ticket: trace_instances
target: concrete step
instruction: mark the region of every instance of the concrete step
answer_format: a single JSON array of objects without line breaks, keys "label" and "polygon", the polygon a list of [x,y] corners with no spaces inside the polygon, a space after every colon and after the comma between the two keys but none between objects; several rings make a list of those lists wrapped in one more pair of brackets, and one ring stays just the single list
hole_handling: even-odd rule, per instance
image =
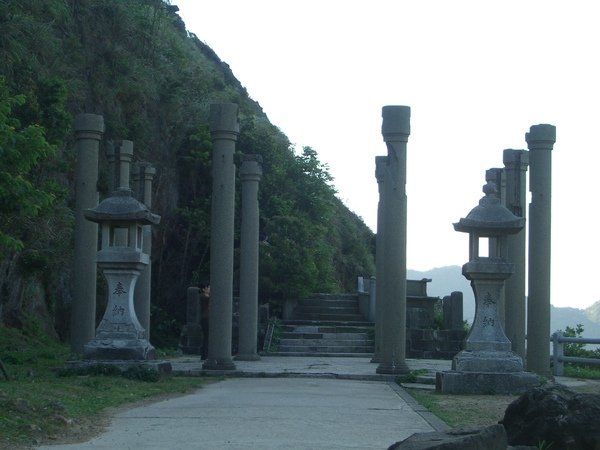
[{"label": "concrete step", "polygon": [[369,357],[373,355],[373,352],[369,353],[346,353],[324,352],[288,352],[279,351],[275,352],[269,352],[268,355],[271,356],[277,356],[300,357],[307,357],[305,356],[314,357],[342,357],[346,358],[350,357],[361,358]]},{"label": "concrete step", "polygon": [[324,321],[320,320],[301,320],[291,319],[282,321],[282,325],[284,328],[290,326],[303,326],[326,327],[338,327],[342,326],[353,327],[374,327],[374,322],[370,322],[362,320],[358,321],[334,321],[328,320]]},{"label": "concrete step", "polygon": [[280,346],[286,345],[287,346],[312,346],[316,345],[339,346],[350,345],[348,346],[358,345],[365,346],[363,345],[374,346],[374,340],[368,340],[366,336],[362,338],[350,339],[282,339],[278,342]]},{"label": "concrete step", "polygon": [[357,294],[347,294],[333,293],[335,294],[327,293],[313,293],[308,299],[331,300],[353,300],[357,301],[358,297]]},{"label": "concrete step", "polygon": [[357,299],[351,300],[320,299],[311,298],[307,299],[302,299],[298,301],[298,307],[345,307],[358,308],[358,303]]},{"label": "concrete step", "polygon": [[287,346],[280,345],[278,349],[279,352],[290,352],[313,353],[317,352],[328,353],[373,353],[373,346],[366,346],[356,345],[352,346],[320,345]]},{"label": "concrete step", "polygon": [[358,306],[306,306],[300,305],[295,308],[294,315],[295,317],[299,314],[353,314],[357,315],[360,314]]},{"label": "concrete step", "polygon": [[324,340],[367,340],[374,337],[365,331],[359,332],[343,332],[335,333],[337,332],[321,333],[304,333],[290,332],[282,333],[281,339],[292,339],[296,340],[301,339]]},{"label": "concrete step", "polygon": [[417,375],[416,378],[416,383],[418,384],[435,385],[436,383],[436,377],[435,373],[427,373],[429,374]]},{"label": "concrete step", "polygon": [[295,313],[293,317],[297,320],[322,321],[343,322],[355,322],[362,321],[365,319],[359,314],[329,314],[323,313],[319,314],[311,313]]}]

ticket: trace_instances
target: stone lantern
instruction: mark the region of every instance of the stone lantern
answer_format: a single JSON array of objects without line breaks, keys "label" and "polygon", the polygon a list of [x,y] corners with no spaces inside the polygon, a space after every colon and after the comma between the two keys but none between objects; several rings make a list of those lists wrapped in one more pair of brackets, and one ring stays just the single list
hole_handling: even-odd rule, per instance
[{"label": "stone lantern", "polygon": [[104,360],[145,360],[154,359],[154,349],[147,339],[147,333],[139,322],[134,309],[134,289],[140,273],[149,262],[149,255],[143,252],[143,225],[157,224],[160,220],[160,216],[151,213],[146,206],[134,198],[129,188],[120,187],[109,197],[104,200],[95,208],[86,210],[85,217],[89,220],[100,224],[102,237],[100,250],[97,254],[98,267],[103,271],[108,283],[108,301],[106,311],[93,339],[83,347],[85,359]]},{"label": "stone lantern", "polygon": [[[528,388],[540,384],[536,375],[524,371],[522,359],[511,350],[511,344],[504,331],[499,314],[499,306],[504,287],[504,282],[514,271],[514,265],[507,260],[506,249],[507,236],[518,233],[524,226],[525,219],[516,216],[503,206],[496,193],[496,186],[492,183],[487,183],[483,189],[485,195],[471,212],[453,225],[456,231],[469,233],[469,261],[462,268],[463,275],[470,281],[475,295],[476,307],[474,322],[466,340],[465,349],[455,356],[452,363],[452,371],[437,373],[437,389],[444,393],[504,393],[511,394],[523,392]],[[481,254],[487,251],[487,257]]]}]

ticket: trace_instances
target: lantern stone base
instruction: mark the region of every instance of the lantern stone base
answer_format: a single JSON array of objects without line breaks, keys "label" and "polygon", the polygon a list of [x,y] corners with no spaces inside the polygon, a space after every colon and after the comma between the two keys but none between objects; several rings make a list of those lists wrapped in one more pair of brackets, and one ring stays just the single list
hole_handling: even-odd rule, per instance
[{"label": "lantern stone base", "polygon": [[540,381],[537,375],[523,370],[522,359],[511,351],[474,351],[464,350],[453,358],[452,371],[440,372],[436,373],[436,390],[441,393],[448,394],[520,394],[532,387],[539,386]]},{"label": "lantern stone base", "polygon": [[444,372],[437,372],[436,377],[436,391],[445,394],[490,394],[494,395],[501,394],[520,394],[525,392],[529,389],[540,385],[539,378],[535,374],[528,372],[498,373],[486,372],[467,372],[448,371]]},{"label": "lantern stone base", "polygon": [[145,339],[123,339],[106,337],[92,339],[89,343],[84,346],[84,358],[88,360],[155,360],[155,348]]},{"label": "lantern stone base", "polygon": [[512,351],[471,351],[465,350],[460,352],[453,358],[452,367],[452,371],[465,372],[492,372],[505,373],[522,372],[524,371],[522,359]]}]

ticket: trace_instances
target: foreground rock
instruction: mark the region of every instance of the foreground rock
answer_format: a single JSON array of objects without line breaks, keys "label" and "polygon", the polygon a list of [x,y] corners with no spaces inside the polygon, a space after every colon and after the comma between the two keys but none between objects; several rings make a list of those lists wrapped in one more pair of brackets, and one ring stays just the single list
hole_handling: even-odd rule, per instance
[{"label": "foreground rock", "polygon": [[503,419],[500,423],[505,426],[509,445],[523,445],[538,446],[543,444],[545,448],[574,450],[585,449],[600,449],[600,394],[579,394],[561,385],[552,384],[545,387],[534,388],[522,395],[508,406]]}]

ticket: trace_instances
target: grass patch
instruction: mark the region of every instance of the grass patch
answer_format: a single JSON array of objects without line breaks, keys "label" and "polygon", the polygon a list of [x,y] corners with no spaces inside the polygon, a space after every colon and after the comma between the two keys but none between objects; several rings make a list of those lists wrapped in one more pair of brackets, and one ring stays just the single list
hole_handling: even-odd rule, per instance
[{"label": "grass patch", "polygon": [[21,448],[46,442],[61,440],[73,433],[78,433],[85,437],[91,431],[85,429],[85,424],[94,424],[105,409],[166,395],[181,394],[201,387],[204,379],[188,377],[159,377],[145,369],[133,369],[119,375],[109,368],[104,371],[98,369],[80,373],[61,370],[70,353],[68,347],[47,337],[31,325],[22,330],[0,327],[0,357],[6,368],[11,380],[0,379],[0,448]]},{"label": "grass patch", "polygon": [[483,426],[495,424],[502,419],[507,406],[519,396],[501,395],[457,395],[441,394],[434,391],[429,391],[414,389],[406,389],[409,394],[420,404],[426,408],[447,424],[452,427]]},{"label": "grass patch", "polygon": [[418,369],[411,371],[407,374],[402,375],[398,376],[395,380],[397,384],[406,383],[414,383],[418,380],[417,379],[418,376],[427,374],[429,371],[426,369]]},{"label": "grass patch", "polygon": [[566,364],[564,368],[564,375],[568,377],[584,379],[600,380],[600,367],[596,366],[595,367],[589,366],[583,366]]}]

